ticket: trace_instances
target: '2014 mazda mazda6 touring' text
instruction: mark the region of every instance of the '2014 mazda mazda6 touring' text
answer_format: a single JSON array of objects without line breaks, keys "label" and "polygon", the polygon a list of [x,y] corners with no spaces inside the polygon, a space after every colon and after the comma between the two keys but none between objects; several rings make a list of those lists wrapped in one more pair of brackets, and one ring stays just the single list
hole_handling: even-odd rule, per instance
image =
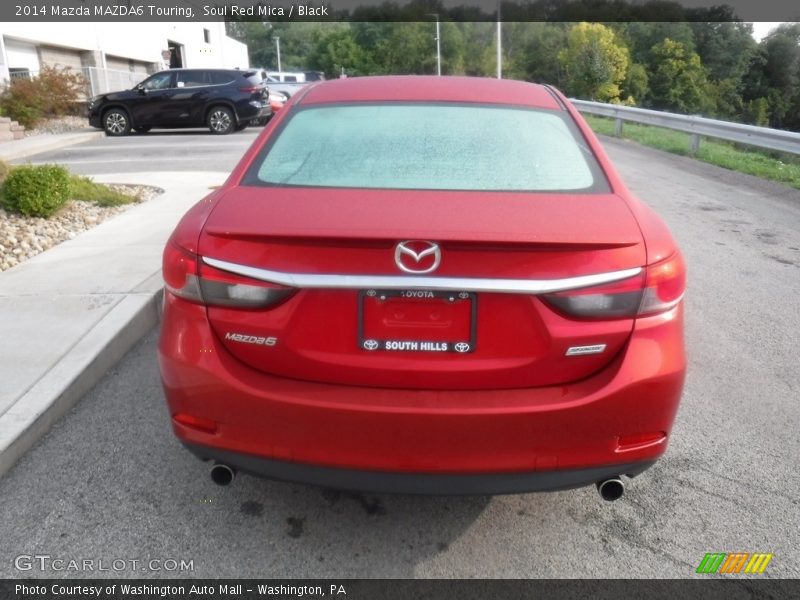
[{"label": "'2014 mazda mazda6 touring' text", "polygon": [[624,492],[623,476],[636,476],[665,452],[684,383],[683,299],[686,277],[683,257],[662,219],[628,191],[585,121],[561,93],[546,85],[477,77],[353,77],[312,84],[291,98],[250,147],[225,183],[188,211],[169,238],[162,260],[166,291],[158,358],[174,433],[187,448],[212,464],[213,481],[227,485],[239,470],[273,478],[362,491],[449,494],[493,494],[564,489],[596,484],[604,499],[616,499]]}]

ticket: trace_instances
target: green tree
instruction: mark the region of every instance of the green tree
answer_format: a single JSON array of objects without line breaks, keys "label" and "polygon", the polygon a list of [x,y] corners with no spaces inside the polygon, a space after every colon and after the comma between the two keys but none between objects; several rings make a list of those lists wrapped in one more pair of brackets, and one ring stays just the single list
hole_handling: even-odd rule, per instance
[{"label": "green tree", "polygon": [[740,90],[741,85],[740,81],[730,78],[719,81],[713,81],[709,82],[707,95],[714,104],[713,112],[716,117],[728,120],[735,120],[741,117],[743,110],[743,102]]},{"label": "green tree", "polygon": [[640,22],[618,23],[613,26],[619,38],[629,49],[632,63],[647,65],[652,47],[667,38],[682,43],[684,47],[690,50],[694,50],[694,32],[688,23],[675,20],[678,22]]},{"label": "green tree", "polygon": [[559,60],[566,75],[566,89],[571,95],[607,102],[620,101],[620,85],[625,79],[629,62],[629,54],[626,47],[618,45],[613,31],[600,23],[583,23],[573,25],[567,36],[567,47],[559,53]]},{"label": "green tree", "polygon": [[226,23],[229,35],[247,44],[250,64],[255,67],[277,69],[277,49],[276,38],[280,37],[281,63],[283,70],[304,70],[310,67],[308,62],[320,39],[334,32],[347,30],[350,26],[346,23],[330,22],[233,22]]},{"label": "green tree", "polygon": [[422,24],[414,22],[392,22],[388,23],[379,23],[381,34],[366,47],[371,56],[373,74],[419,74],[435,72],[435,48],[431,61],[429,45],[429,28],[422,29]]},{"label": "green tree", "polygon": [[[787,24],[779,26],[761,41],[757,50],[751,57],[748,68],[742,80],[742,95],[746,109],[745,114],[749,121],[753,121],[753,115],[769,114],[769,126],[800,131],[800,24]],[[767,101],[768,107],[766,111],[760,110],[759,100]]]},{"label": "green tree", "polygon": [[509,77],[540,83],[547,83],[560,88],[564,86],[564,73],[559,58],[559,51],[567,45],[567,25],[563,23],[526,22],[511,30],[510,35],[516,38],[514,44],[517,49],[506,66],[506,71]]},{"label": "green tree", "polygon": [[652,47],[649,59],[650,83],[650,96],[652,104],[658,109],[684,113],[691,113],[709,108],[707,75],[698,54],[689,50],[680,42],[667,38]]},{"label": "green tree", "polygon": [[747,123],[760,126],[768,126],[770,117],[769,108],[769,101],[765,98],[757,98],[757,99],[745,102],[742,111],[743,120]]},{"label": "green tree", "polygon": [[694,22],[688,24],[694,32],[694,40],[695,50],[700,57],[702,64],[706,67],[710,79],[716,81],[730,80],[736,82],[740,80],[746,71],[753,53],[757,50],[757,44],[752,36],[752,24],[739,22]]},{"label": "green tree", "polygon": [[637,63],[633,63],[629,67],[626,77],[622,84],[621,88],[623,101],[627,104],[640,104],[646,100],[649,89],[649,78],[645,66]]},{"label": "green tree", "polygon": [[370,65],[365,59],[365,53],[355,41],[352,31],[348,29],[333,31],[320,38],[310,54],[308,63],[312,69],[320,70],[324,72],[328,78],[334,78],[343,73],[350,75],[361,75],[369,73]]},{"label": "green tree", "polygon": [[785,23],[773,30],[762,42],[765,58],[764,73],[769,83],[768,97],[770,101],[771,125],[775,127],[800,130],[800,23]]},{"label": "green tree", "polygon": [[463,73],[472,76],[486,76],[494,74],[495,64],[494,60],[495,24],[486,22],[457,23],[463,42]]}]

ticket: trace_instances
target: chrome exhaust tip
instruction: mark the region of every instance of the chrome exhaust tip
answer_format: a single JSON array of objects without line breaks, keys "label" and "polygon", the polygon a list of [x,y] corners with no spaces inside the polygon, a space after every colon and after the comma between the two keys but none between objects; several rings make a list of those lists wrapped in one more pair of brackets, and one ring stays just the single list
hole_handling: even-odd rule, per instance
[{"label": "chrome exhaust tip", "polygon": [[236,470],[228,465],[221,463],[215,463],[211,469],[210,473],[212,481],[216,484],[222,486],[226,486],[231,484],[235,478]]},{"label": "chrome exhaust tip", "polygon": [[600,495],[605,501],[613,501],[617,500],[623,496],[625,489],[624,482],[618,477],[613,478],[597,482],[597,488]]}]

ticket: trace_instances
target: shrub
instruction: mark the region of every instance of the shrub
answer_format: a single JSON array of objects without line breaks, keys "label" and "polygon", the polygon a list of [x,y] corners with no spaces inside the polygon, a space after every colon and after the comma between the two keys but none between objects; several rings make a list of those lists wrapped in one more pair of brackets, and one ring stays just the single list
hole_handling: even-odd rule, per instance
[{"label": "shrub", "polygon": [[12,169],[4,181],[2,199],[5,209],[28,216],[43,217],[52,216],[66,203],[70,195],[70,176],[66,169],[57,165],[24,165]]},{"label": "shrub", "polygon": [[5,180],[5,179],[10,171],[10,166],[5,162],[0,160],[0,183]]},{"label": "shrub", "polygon": [[58,117],[69,113],[78,103],[85,92],[86,84],[85,78],[80,74],[63,68],[44,66],[35,78],[14,78],[0,94],[0,109],[6,115],[28,128],[33,128],[43,117]]},{"label": "shrub", "polygon": [[40,94],[37,85],[33,79],[12,79],[0,95],[0,105],[7,116],[28,128],[34,127],[42,118],[44,114],[44,100]]},{"label": "shrub", "polygon": [[81,73],[64,68],[44,66],[34,80],[38,86],[44,101],[44,115],[50,117],[56,117],[69,114],[86,94],[87,88],[87,82]]}]

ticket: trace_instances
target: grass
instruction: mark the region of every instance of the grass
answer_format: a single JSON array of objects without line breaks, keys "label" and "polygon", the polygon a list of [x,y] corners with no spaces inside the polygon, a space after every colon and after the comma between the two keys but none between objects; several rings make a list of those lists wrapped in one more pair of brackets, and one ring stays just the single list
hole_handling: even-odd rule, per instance
[{"label": "grass", "polygon": [[[701,161],[732,170],[779,182],[800,190],[800,156],[791,154],[747,149],[728,142],[702,137],[697,155],[693,158]],[[680,155],[689,155],[689,146],[690,134],[657,127],[625,122],[622,137],[661,150]],[[614,136],[615,123],[613,119],[591,115],[583,115],[596,134]]]},{"label": "grass", "polygon": [[70,197],[77,200],[91,202],[103,207],[117,206],[127,204],[136,200],[135,197],[121,193],[105,185],[96,183],[89,178],[72,174],[70,177]]}]

